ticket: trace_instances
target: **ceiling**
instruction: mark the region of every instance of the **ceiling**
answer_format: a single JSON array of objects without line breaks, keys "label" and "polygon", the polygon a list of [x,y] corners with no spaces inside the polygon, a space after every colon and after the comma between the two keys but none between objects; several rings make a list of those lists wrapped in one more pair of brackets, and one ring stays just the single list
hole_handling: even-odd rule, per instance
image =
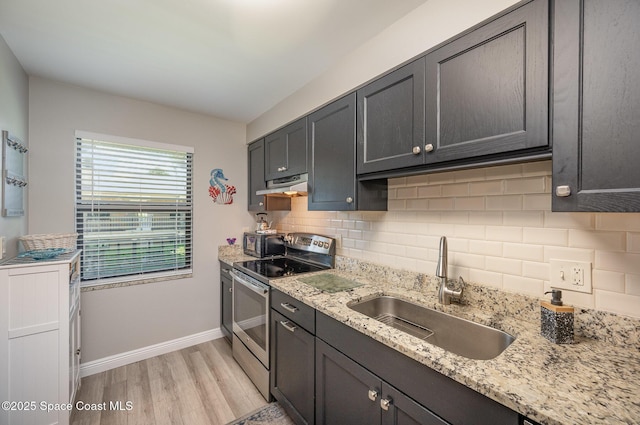
[{"label": "ceiling", "polygon": [[33,75],[247,123],[251,121],[312,80],[337,61],[391,24],[428,0],[54,0],[0,0],[0,33],[27,73]]}]

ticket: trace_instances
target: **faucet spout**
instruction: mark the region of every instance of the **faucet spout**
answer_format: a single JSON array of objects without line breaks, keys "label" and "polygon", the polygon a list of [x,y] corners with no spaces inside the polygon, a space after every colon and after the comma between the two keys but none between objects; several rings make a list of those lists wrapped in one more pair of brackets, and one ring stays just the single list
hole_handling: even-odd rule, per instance
[{"label": "faucet spout", "polygon": [[442,236],[440,240],[438,264],[436,270],[436,276],[440,278],[440,282],[438,288],[438,300],[440,304],[447,305],[451,304],[451,301],[459,301],[461,300],[464,288],[464,280],[460,276],[460,284],[461,286],[459,290],[453,290],[447,287],[447,283],[448,253],[447,240],[445,236]]}]

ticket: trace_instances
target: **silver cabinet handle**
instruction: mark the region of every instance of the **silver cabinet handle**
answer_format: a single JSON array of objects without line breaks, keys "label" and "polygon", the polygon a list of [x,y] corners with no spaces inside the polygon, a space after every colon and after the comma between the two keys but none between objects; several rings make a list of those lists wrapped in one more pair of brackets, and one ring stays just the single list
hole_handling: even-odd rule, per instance
[{"label": "silver cabinet handle", "polygon": [[284,167],[279,167],[277,170],[277,171],[282,172],[287,170],[287,167],[286,167],[282,166]]},{"label": "silver cabinet handle", "polygon": [[346,198],[346,202],[349,204],[353,203],[353,198],[349,196],[349,197]]},{"label": "silver cabinet handle", "polygon": [[291,324],[289,321],[280,321],[280,324],[286,329],[291,332],[296,332],[294,331],[298,328],[296,326],[292,325]]},{"label": "silver cabinet handle", "polygon": [[380,407],[384,410],[386,411],[389,410],[389,407],[391,403],[391,400],[387,399],[381,399],[380,402]]},{"label": "silver cabinet handle", "polygon": [[372,401],[376,401],[376,400],[378,396],[378,392],[375,390],[371,390],[371,388],[368,392],[368,398]]},{"label": "silver cabinet handle", "polygon": [[232,287],[229,287],[228,290],[231,294],[233,292]]},{"label": "silver cabinet handle", "polygon": [[434,148],[433,144],[426,144],[425,147],[425,152],[430,152],[434,150]]},{"label": "silver cabinet handle", "polygon": [[222,272],[228,274],[230,274],[230,270],[226,269],[221,269]]},{"label": "silver cabinet handle", "polygon": [[414,146],[412,149],[412,153],[415,155],[417,155],[421,153],[421,148],[418,146]]},{"label": "silver cabinet handle", "polygon": [[571,192],[571,190],[570,186],[566,185],[556,186],[555,192],[556,196],[561,197],[566,197],[570,196]]},{"label": "silver cabinet handle", "polygon": [[281,307],[292,313],[294,313],[298,311],[298,308],[288,303],[280,303]]}]

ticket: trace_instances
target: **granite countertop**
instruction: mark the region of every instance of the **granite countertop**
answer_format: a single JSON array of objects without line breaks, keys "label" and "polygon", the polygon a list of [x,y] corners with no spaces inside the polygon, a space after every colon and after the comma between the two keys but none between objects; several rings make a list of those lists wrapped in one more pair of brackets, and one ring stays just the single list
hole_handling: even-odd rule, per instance
[{"label": "granite countertop", "polygon": [[[622,318],[618,321],[607,319],[617,329],[602,331],[610,336],[605,338],[583,336],[597,325],[589,321],[602,321],[601,315],[583,310],[576,310],[576,338],[574,344],[553,344],[540,335],[539,300],[499,291],[478,289],[468,284],[467,305],[444,306],[437,303],[436,279],[423,275],[413,276],[378,266],[367,267],[344,260],[333,270],[306,274],[302,276],[330,274],[363,284],[349,291],[327,293],[302,282],[296,276],[270,280],[271,286],[437,371],[522,414],[543,424],[640,424],[640,350],[638,321]],[[350,309],[347,305],[382,294],[394,296],[502,330],[517,338],[500,356],[490,360],[473,360],[454,354],[397,330]],[[219,258],[231,265],[239,257],[220,251]],[[407,284],[407,276],[414,278]]]}]

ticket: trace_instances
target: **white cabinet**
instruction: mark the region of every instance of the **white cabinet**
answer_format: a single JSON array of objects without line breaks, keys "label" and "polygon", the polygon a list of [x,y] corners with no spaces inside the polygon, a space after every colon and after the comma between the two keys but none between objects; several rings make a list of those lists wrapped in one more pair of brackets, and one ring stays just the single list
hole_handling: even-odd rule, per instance
[{"label": "white cabinet", "polygon": [[79,384],[80,316],[80,301],[79,282],[77,278],[79,251],[71,254],[65,254],[51,261],[25,261],[20,259],[10,260],[0,264],[0,402],[9,402],[0,411],[0,423],[12,425],[21,424],[68,424],[70,412],[67,405],[72,404]]}]

